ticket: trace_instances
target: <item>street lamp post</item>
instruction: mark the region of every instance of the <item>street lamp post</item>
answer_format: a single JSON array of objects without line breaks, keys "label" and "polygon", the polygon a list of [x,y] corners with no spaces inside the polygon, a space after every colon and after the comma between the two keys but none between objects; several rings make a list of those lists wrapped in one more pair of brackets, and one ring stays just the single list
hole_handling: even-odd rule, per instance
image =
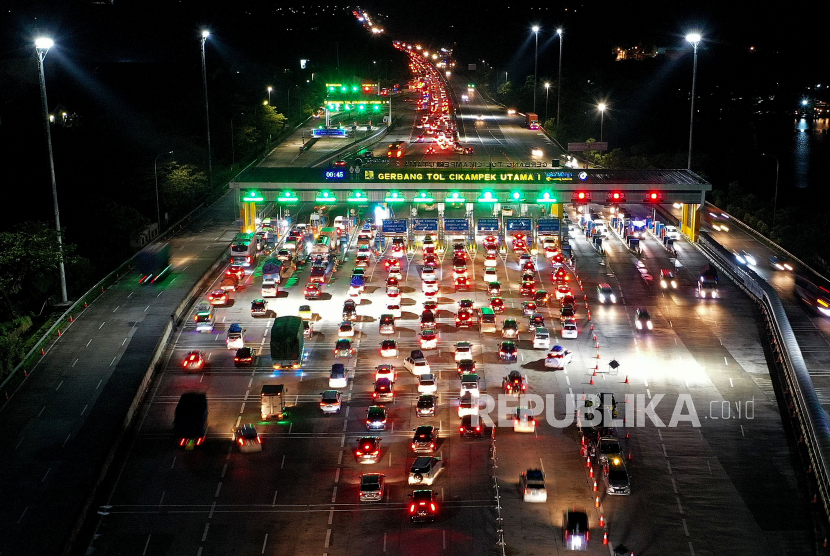
[{"label": "street lamp post", "polygon": [[63,252],[62,239],[57,192],[53,152],[51,137],[50,121],[46,91],[44,67],[44,59],[47,52],[54,44],[53,39],[43,37],[35,39],[35,44],[38,62],[40,93],[50,169],[51,184],[58,246],[60,255],[59,262],[59,275],[62,303],[66,304],[68,300]]},{"label": "street lamp post", "polygon": [[604,117],[604,113],[606,109],[606,104],[604,103],[598,103],[598,108],[601,114],[601,127],[600,142],[604,141],[603,140],[603,135]]},{"label": "street lamp post", "polygon": [[546,92],[545,116],[545,122],[547,122],[548,118],[548,103],[549,93],[550,83],[548,82],[547,81],[544,85]]},{"label": "street lamp post", "polygon": [[533,107],[535,113],[536,111],[536,99],[537,79],[538,57],[538,33],[541,27],[537,26],[533,26],[532,30],[535,36],[535,45],[534,68],[533,97]]},{"label": "street lamp post", "polygon": [[202,70],[203,86],[205,101],[205,109],[206,125],[207,139],[208,161],[208,175],[209,185],[212,186],[212,166],[211,143],[209,117],[208,97],[206,71],[205,50],[206,39],[211,35],[208,30],[203,30],[201,34],[201,56]]},{"label": "street lamp post", "polygon": [[772,228],[774,229],[777,207],[778,186],[779,182],[779,161],[777,157],[768,153],[762,153],[762,156],[770,156],[775,160],[776,164],[775,194],[774,195],[774,207],[772,221]]},{"label": "street lamp post", "polygon": [[271,92],[273,91],[273,87],[269,86],[267,87],[268,97],[268,103],[270,106],[271,102]]},{"label": "street lamp post", "polygon": [[697,33],[691,33],[685,36],[687,41],[691,43],[693,47],[693,77],[691,93],[691,111],[690,120],[689,143],[688,152],[687,169],[691,169],[692,146],[694,115],[694,108],[696,84],[697,56],[698,45],[701,40],[701,35]]},{"label": "street lamp post", "polygon": [[173,150],[161,153],[156,156],[154,162],[154,167],[155,189],[156,195],[157,215],[157,219],[159,231],[161,230],[160,208],[159,195],[158,181],[157,170],[157,162],[159,157],[165,155],[169,154],[173,154]]},{"label": "street lamp post", "polygon": [[557,117],[556,122],[558,127],[560,124],[560,108],[561,100],[562,78],[562,58],[563,36],[563,29],[558,27],[557,32],[559,37],[560,47],[559,54],[558,75],[557,98]]}]

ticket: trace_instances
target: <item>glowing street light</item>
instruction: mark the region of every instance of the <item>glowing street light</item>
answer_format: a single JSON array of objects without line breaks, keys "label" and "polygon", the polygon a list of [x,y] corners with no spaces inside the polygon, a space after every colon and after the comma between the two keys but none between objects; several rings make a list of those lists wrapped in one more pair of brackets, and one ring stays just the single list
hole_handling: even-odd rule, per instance
[{"label": "glowing street light", "polygon": [[558,126],[560,123],[560,108],[561,100],[562,78],[562,62],[563,32],[563,28],[558,28],[556,31],[559,37],[560,46],[559,55],[559,59],[557,101],[557,117],[556,122]]},{"label": "glowing street light", "polygon": [[599,103],[597,107],[601,114],[601,127],[600,142],[602,142],[603,138],[604,113],[607,107],[605,103]]},{"label": "glowing street light", "polygon": [[550,84],[549,82],[545,82],[544,85],[546,92],[546,100],[545,121],[547,121],[548,117],[548,101]]},{"label": "glowing street light", "polygon": [[209,30],[202,30],[201,35],[201,56],[202,70],[203,86],[205,101],[205,110],[207,139],[208,161],[208,173],[209,185],[212,185],[212,165],[211,144],[209,118],[208,95],[206,73],[205,48],[206,41],[210,34]]},{"label": "glowing street light", "polygon": [[536,111],[536,96],[537,80],[538,58],[538,34],[541,28],[537,25],[532,26],[532,30],[535,36],[535,45],[534,68],[534,86],[533,107],[535,113]]},{"label": "glowing street light", "polygon": [[689,144],[688,152],[687,169],[691,169],[692,146],[694,114],[694,106],[696,83],[697,57],[697,52],[698,46],[703,37],[698,33],[691,33],[686,35],[686,40],[692,44],[694,53],[693,70],[693,77],[691,95],[691,112],[690,121]]}]

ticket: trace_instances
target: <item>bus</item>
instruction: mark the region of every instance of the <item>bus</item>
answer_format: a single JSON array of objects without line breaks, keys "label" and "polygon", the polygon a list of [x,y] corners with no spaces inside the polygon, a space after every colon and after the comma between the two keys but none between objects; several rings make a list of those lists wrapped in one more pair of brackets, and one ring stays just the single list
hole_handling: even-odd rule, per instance
[{"label": "bus", "polygon": [[253,266],[256,260],[257,246],[255,235],[250,233],[241,233],[236,236],[231,244],[230,251],[230,263],[233,265],[248,267]]},{"label": "bus", "polygon": [[796,293],[804,302],[824,316],[830,316],[830,283],[820,277],[808,277],[801,274],[796,274],[795,279],[795,289]]}]

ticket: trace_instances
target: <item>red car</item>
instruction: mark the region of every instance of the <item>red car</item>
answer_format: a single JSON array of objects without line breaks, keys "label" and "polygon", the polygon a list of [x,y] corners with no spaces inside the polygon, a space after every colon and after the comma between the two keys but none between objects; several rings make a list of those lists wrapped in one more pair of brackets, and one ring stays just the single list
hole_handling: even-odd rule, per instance
[{"label": "red car", "polygon": [[244,278],[244,267],[236,265],[231,265],[226,272],[227,276],[235,275],[239,281]]},{"label": "red car", "polygon": [[315,282],[310,282],[305,286],[304,293],[305,299],[319,299],[322,294],[321,289],[319,284]]},{"label": "red car", "polygon": [[227,303],[228,299],[228,295],[225,290],[215,290],[210,293],[208,297],[209,301],[211,305],[223,305]]},{"label": "red car", "polygon": [[505,313],[505,307],[503,298],[499,297],[493,297],[490,301],[490,306],[494,313]]},{"label": "red car", "polygon": [[524,261],[526,262],[522,263],[521,269],[523,272],[526,271],[535,272],[535,266],[533,262],[531,261]]},{"label": "red car", "polygon": [[196,350],[191,350],[186,356],[183,361],[183,368],[188,369],[201,369],[204,364],[204,360],[202,355],[200,351]]},{"label": "red car", "polygon": [[469,286],[468,279],[464,277],[455,278],[455,282],[454,286],[456,291],[469,291]]},{"label": "red car", "polygon": [[526,243],[522,240],[518,240],[513,242],[513,248],[514,252],[526,252],[527,248],[527,247]]},{"label": "red car", "polygon": [[564,267],[560,267],[552,273],[551,278],[554,283],[564,283],[570,281],[570,275]]}]

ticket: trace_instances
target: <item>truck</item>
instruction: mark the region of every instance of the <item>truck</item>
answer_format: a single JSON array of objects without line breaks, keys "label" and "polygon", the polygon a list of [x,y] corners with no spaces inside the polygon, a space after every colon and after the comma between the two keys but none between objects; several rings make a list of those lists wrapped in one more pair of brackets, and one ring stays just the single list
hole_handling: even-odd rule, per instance
[{"label": "truck", "polygon": [[205,439],[207,430],[208,408],[206,394],[202,392],[186,392],[181,395],[175,410],[174,423],[174,430],[180,446],[190,449],[203,443]]},{"label": "truck", "polygon": [[537,114],[528,112],[526,115],[526,127],[531,130],[536,130],[540,129],[540,127]]},{"label": "truck", "polygon": [[141,275],[139,282],[141,284],[148,284],[158,282],[164,278],[172,265],[170,262],[170,248],[168,243],[150,245],[138,253],[136,260],[136,267]]},{"label": "truck", "polygon": [[300,368],[302,364],[305,338],[302,320],[299,316],[283,316],[275,319],[272,329],[270,344],[273,369]]},{"label": "truck", "polygon": [[280,419],[284,417],[286,413],[285,404],[285,395],[287,392],[283,384],[264,384],[261,389],[261,416],[263,421],[275,416]]},{"label": "truck", "polygon": [[711,298],[713,299],[719,297],[718,292],[718,276],[717,269],[712,265],[707,263],[701,268],[698,283],[698,297],[703,298]]},{"label": "truck", "polygon": [[278,287],[280,283],[281,279],[282,262],[275,258],[269,258],[263,263],[262,272],[262,278],[261,295],[264,297],[277,297],[279,289]]}]

